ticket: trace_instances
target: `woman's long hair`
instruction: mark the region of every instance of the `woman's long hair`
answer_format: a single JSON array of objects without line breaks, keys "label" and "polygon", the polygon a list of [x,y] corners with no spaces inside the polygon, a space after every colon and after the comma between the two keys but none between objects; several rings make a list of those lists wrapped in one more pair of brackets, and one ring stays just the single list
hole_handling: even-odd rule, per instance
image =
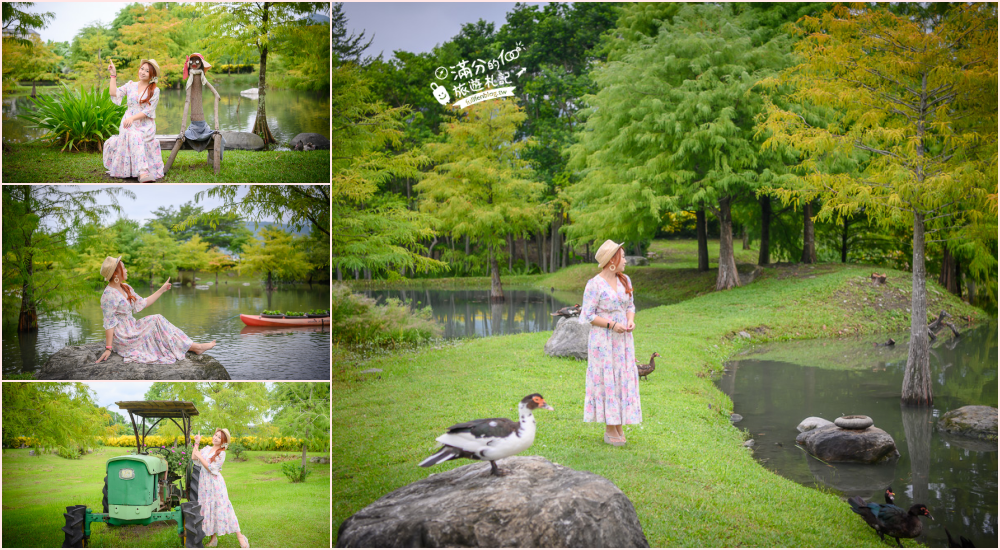
[{"label": "woman's long hair", "polygon": [[228,445],[229,441],[225,434],[221,429],[217,429],[215,433],[219,433],[221,437],[221,442],[220,446],[211,457],[208,462],[214,462],[217,457],[222,451],[224,445]]},{"label": "woman's long hair", "polygon": [[[149,103],[155,91],[156,87],[156,82],[150,82],[147,87],[142,97],[141,96],[139,102],[140,106],[143,102]],[[148,63],[143,63],[149,66],[150,80],[154,77],[158,76],[155,69],[152,65]]]},{"label": "woman's long hair", "polygon": [[120,284],[123,290],[125,291],[127,299],[130,303],[130,305],[134,305],[137,299],[137,297],[131,286],[124,282],[125,280],[122,264],[119,262],[112,277],[112,281],[116,278],[120,279]]},{"label": "woman's long hair", "polygon": [[[628,295],[632,297],[633,291],[628,279],[625,274],[620,271],[615,272],[617,278],[625,288]],[[623,258],[624,254],[623,249],[619,248],[615,255],[609,263],[615,262],[617,266],[617,259],[620,253]]]}]

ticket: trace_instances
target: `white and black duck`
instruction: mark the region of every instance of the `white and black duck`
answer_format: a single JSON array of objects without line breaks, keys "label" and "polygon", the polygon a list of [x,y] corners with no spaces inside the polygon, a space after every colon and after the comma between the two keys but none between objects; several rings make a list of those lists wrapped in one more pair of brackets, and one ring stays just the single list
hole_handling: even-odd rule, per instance
[{"label": "white and black duck", "polygon": [[535,393],[524,397],[518,405],[519,423],[505,418],[491,418],[475,420],[454,425],[435,440],[444,445],[437,452],[420,462],[420,467],[428,467],[458,458],[464,458],[491,462],[491,475],[502,475],[506,473],[498,468],[495,461],[521,453],[532,445],[536,434],[536,423],[532,412],[538,408],[553,410],[544,400],[540,394]]}]

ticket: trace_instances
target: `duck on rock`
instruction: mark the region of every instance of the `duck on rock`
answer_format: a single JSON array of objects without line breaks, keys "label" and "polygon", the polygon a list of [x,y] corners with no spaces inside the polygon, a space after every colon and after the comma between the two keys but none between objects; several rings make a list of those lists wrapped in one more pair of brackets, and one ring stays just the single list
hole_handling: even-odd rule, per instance
[{"label": "duck on rock", "polygon": [[[895,538],[898,546],[902,547],[900,538],[917,538],[922,531],[921,515],[926,516],[934,520],[926,506],[922,504],[913,504],[908,511],[892,504],[867,503],[860,497],[851,497],[847,501],[854,512],[862,516],[868,524],[872,526],[883,540],[885,535]],[[890,499],[890,491],[886,491],[886,497]]]},{"label": "duck on rock", "polygon": [[498,468],[495,461],[521,453],[532,445],[536,434],[536,423],[532,412],[538,408],[554,410],[552,406],[548,405],[540,394],[535,393],[524,397],[518,405],[519,423],[505,418],[491,418],[475,420],[454,425],[435,440],[443,445],[437,452],[420,462],[419,466],[428,467],[458,458],[464,458],[491,462],[491,475],[503,476],[506,472]]},{"label": "duck on rock", "polygon": [[567,306],[560,309],[553,313],[550,313],[551,316],[556,316],[567,317],[565,318],[580,316],[581,308],[580,304],[577,304],[573,306]]}]

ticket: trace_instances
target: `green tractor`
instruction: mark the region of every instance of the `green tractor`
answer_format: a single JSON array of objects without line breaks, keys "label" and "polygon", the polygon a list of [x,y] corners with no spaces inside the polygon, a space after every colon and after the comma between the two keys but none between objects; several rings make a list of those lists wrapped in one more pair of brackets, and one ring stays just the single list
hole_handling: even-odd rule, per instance
[{"label": "green tractor", "polygon": [[199,413],[191,401],[131,401],[115,403],[120,409],[128,411],[136,438],[136,453],[107,459],[103,493],[103,513],[95,513],[84,505],[67,506],[65,515],[66,524],[62,529],[65,534],[63,548],[82,547],[88,546],[92,522],[102,522],[113,526],[128,525],[148,525],[155,521],[175,520],[184,548],[202,548],[205,535],[202,529],[202,515],[197,493],[201,467],[193,460],[183,477],[171,472],[165,459],[148,453],[145,436],[164,418],[172,420],[183,432],[185,449],[191,449],[191,418]]}]

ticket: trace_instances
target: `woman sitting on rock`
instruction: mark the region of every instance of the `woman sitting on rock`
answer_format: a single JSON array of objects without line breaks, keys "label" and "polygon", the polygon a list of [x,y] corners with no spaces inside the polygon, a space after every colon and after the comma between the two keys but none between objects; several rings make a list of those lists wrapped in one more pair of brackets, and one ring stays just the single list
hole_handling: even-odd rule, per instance
[{"label": "woman sitting on rock", "polygon": [[109,88],[112,102],[121,106],[123,95],[127,96],[127,110],[120,124],[118,135],[111,136],[105,143],[103,149],[103,161],[110,177],[123,178],[137,177],[139,182],[151,182],[164,177],[164,165],[159,144],[155,136],[156,130],[155,118],[160,92],[157,86],[159,67],[155,59],[141,61],[137,76],[138,82],[130,81],[120,87],[116,87],[116,70],[113,62],[109,63],[110,84]]},{"label": "woman sitting on rock", "polygon": [[147,299],[137,296],[131,286],[125,283],[127,270],[119,258],[107,257],[100,270],[101,276],[108,282],[101,299],[106,339],[106,350],[96,362],[107,360],[113,351],[122,356],[125,362],[163,364],[172,364],[184,358],[188,350],[200,354],[215,346],[215,341],[205,344],[194,343],[186,334],[158,314],[135,319],[132,314],[152,304],[166,291],[172,289],[169,280]]}]

